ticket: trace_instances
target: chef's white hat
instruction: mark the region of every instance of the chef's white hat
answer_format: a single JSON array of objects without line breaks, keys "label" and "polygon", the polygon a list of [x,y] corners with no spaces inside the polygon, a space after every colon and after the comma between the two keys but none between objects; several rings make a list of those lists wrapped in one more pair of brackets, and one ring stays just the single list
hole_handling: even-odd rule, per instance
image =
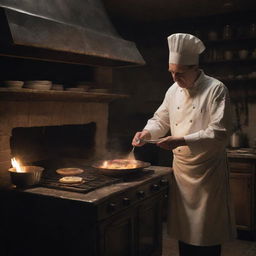
[{"label": "chef's white hat", "polygon": [[199,54],[201,54],[205,49],[205,47],[202,41],[196,37],[190,34],[178,33],[170,35],[167,39],[168,39],[169,53],[169,63],[175,64],[186,65],[197,65],[199,61]]}]

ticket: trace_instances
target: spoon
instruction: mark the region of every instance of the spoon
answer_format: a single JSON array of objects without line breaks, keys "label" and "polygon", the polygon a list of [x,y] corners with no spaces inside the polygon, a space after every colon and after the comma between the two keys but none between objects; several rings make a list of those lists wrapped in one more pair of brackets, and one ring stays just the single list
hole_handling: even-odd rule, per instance
[{"label": "spoon", "polygon": [[135,147],[134,145],[131,151],[128,156],[128,159],[134,159],[134,151]]},{"label": "spoon", "polygon": [[158,143],[161,139],[150,140],[144,139],[139,140],[144,143],[149,143],[154,144]]}]

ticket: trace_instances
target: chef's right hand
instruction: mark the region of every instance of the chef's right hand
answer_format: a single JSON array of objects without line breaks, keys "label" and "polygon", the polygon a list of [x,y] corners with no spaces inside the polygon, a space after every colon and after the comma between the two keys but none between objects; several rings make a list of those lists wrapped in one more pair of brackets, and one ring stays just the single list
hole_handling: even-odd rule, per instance
[{"label": "chef's right hand", "polygon": [[132,145],[135,146],[139,147],[144,145],[145,143],[141,141],[141,139],[145,139],[149,140],[151,137],[151,135],[149,131],[145,130],[144,130],[140,132],[138,132],[136,133],[132,141]]}]

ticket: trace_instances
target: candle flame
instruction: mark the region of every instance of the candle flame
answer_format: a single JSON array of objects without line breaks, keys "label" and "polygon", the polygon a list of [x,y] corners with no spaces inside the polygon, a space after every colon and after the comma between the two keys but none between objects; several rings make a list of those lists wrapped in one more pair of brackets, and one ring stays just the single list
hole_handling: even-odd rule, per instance
[{"label": "candle flame", "polygon": [[20,161],[15,159],[16,158],[12,158],[11,161],[13,168],[17,169],[16,170],[16,172],[25,172]]}]

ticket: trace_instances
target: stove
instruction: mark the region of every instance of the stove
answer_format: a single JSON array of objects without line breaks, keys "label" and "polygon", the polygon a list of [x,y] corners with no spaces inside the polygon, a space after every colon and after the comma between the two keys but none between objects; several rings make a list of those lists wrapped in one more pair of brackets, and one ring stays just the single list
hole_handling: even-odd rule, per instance
[{"label": "stove", "polygon": [[[64,185],[58,181],[62,176],[57,173],[55,167],[45,168],[40,185],[24,189],[14,189],[0,193],[0,199],[4,223],[3,231],[4,237],[4,244],[8,250],[8,255],[13,256],[26,254],[32,250],[34,252],[40,248],[40,255],[49,254],[49,245],[53,254],[60,255],[82,255],[86,250],[86,255],[94,256],[113,255],[134,255],[136,251],[140,255],[161,255],[161,245],[163,208],[168,189],[168,181],[171,175],[170,168],[153,166],[125,176],[115,177],[103,175],[99,170],[93,168],[78,166],[85,171],[78,176],[82,177],[86,182],[75,185]],[[42,247],[42,240],[46,246]],[[14,244],[19,246],[12,246]]]}]

